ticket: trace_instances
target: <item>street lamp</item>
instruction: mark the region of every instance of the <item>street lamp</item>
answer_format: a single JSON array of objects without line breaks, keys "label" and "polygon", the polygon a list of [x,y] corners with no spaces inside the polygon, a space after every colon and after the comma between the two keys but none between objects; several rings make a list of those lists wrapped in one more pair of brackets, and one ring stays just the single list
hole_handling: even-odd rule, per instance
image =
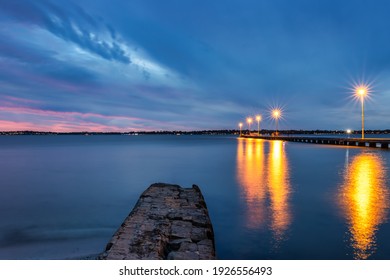
[{"label": "street lamp", "polygon": [[272,112],[272,117],[275,119],[276,123],[276,136],[278,133],[278,120],[281,116],[281,110],[279,109],[274,109]]},{"label": "street lamp", "polygon": [[256,118],[257,123],[258,121],[258,135],[260,135],[260,122],[262,119],[261,115],[257,115]]},{"label": "street lamp", "polygon": [[361,102],[362,114],[361,113],[362,131],[362,139],[364,139],[364,98],[367,96],[368,92],[368,86],[364,85],[360,85],[355,88],[355,93],[358,98],[360,98]]},{"label": "street lamp", "polygon": [[254,120],[250,117],[248,117],[247,120],[249,133],[250,135],[251,128],[251,124],[253,121]]},{"label": "street lamp", "polygon": [[240,122],[239,124],[240,134],[240,138],[242,135],[242,129],[243,123]]},{"label": "street lamp", "polygon": [[346,132],[348,136],[349,139],[350,137],[350,135],[352,131],[350,130],[352,129],[347,129]]}]

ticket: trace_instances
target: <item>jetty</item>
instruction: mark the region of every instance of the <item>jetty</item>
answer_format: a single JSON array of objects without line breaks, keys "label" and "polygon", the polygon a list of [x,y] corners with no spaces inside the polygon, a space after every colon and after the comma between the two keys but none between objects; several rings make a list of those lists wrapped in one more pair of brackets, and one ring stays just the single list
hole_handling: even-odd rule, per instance
[{"label": "jetty", "polygon": [[204,198],[199,187],[195,185],[190,188],[183,188],[177,185],[161,183],[153,184],[143,192],[134,208],[113,236],[111,240],[107,245],[105,251],[97,258],[108,260],[162,260],[166,259],[171,260],[207,260],[216,258],[213,229]]},{"label": "jetty", "polygon": [[246,138],[258,139],[271,140],[279,140],[292,142],[307,143],[313,144],[332,145],[344,146],[365,147],[377,148],[386,149],[390,149],[390,139],[382,138],[367,138],[363,139],[359,138],[348,138],[326,137],[316,136],[312,137],[302,136],[278,135],[277,136],[267,135],[260,135],[251,133],[251,134],[242,135],[239,137]]}]

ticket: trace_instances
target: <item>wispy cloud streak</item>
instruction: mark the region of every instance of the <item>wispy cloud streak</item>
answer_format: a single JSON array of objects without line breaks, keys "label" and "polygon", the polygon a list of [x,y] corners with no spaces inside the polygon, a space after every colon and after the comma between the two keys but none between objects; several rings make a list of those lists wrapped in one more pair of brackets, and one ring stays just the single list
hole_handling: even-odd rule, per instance
[{"label": "wispy cloud streak", "polygon": [[111,26],[109,30],[105,25],[101,24],[80,7],[74,4],[58,6],[56,2],[45,0],[30,1],[24,2],[22,6],[18,1],[8,0],[2,0],[1,7],[3,12],[25,24],[33,24],[44,28],[56,36],[75,44],[81,48],[108,60],[112,60],[127,64],[131,63],[130,56],[120,42],[113,35],[108,38],[104,38],[99,33],[115,34],[115,31]]}]

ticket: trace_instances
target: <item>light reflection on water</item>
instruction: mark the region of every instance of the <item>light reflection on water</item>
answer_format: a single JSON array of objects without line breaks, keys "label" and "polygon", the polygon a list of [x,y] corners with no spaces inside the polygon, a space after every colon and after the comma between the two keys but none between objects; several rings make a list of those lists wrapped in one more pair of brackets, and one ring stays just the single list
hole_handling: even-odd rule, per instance
[{"label": "light reflection on water", "polygon": [[266,192],[264,162],[264,140],[256,139],[239,139],[237,149],[237,176],[243,191],[247,206],[246,224],[248,228],[257,228],[262,226],[265,221],[265,204]]},{"label": "light reflection on water", "polygon": [[367,152],[363,152],[353,157],[349,164],[348,151],[347,149],[346,166],[344,172],[344,181],[340,191],[339,200],[349,227],[350,244],[353,249],[353,254],[355,259],[367,259],[376,251],[376,234],[380,225],[385,222],[387,213],[389,193],[386,187],[386,173],[384,167],[384,163],[380,155]]},{"label": "light reflection on water", "polygon": [[275,248],[279,246],[281,241],[285,239],[285,234],[291,222],[291,215],[289,203],[290,189],[288,162],[284,149],[284,145],[282,141],[275,141],[267,142],[269,149],[267,156],[265,153],[263,140],[245,139],[239,139],[237,149],[237,175],[240,186],[244,195],[247,206],[246,216],[247,222],[247,227],[250,229],[266,226],[271,230]]},{"label": "light reflection on water", "polygon": [[[293,218],[292,209],[297,206],[291,195],[296,186],[292,185],[290,178],[289,155],[285,148],[285,143],[281,141],[266,141],[258,139],[238,139],[236,172],[237,178],[245,204],[246,229],[256,232],[261,235],[268,231],[272,237],[272,248],[277,250],[287,244],[282,242],[290,238],[290,229],[294,229],[294,223],[300,223],[303,216]],[[389,191],[387,187],[387,169],[385,161],[380,152],[369,150],[359,150],[353,149],[350,157],[350,149],[346,149],[345,164],[343,168],[340,183],[336,183],[333,193],[337,198],[339,209],[334,209],[337,213],[341,213],[346,225],[348,239],[346,251],[351,251],[354,259],[367,259],[375,253],[377,248],[377,236],[380,226],[386,222],[389,205]],[[342,238],[344,232],[338,232],[339,237]],[[328,200],[328,207],[332,208],[332,204]],[[310,225],[307,225],[306,229],[310,231]]]},{"label": "light reflection on water", "polygon": [[291,216],[289,204],[290,186],[287,157],[285,155],[282,141],[273,141],[269,144],[271,149],[268,158],[268,178],[267,182],[269,189],[271,204],[272,219],[271,228],[274,234],[274,238],[277,244],[284,239],[284,234],[291,222]]}]

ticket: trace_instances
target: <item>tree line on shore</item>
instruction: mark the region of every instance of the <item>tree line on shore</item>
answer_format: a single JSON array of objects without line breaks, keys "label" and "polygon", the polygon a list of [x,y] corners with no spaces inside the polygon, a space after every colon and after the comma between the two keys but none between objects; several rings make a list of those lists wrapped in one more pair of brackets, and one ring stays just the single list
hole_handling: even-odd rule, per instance
[{"label": "tree line on shore", "polygon": [[[240,131],[236,129],[223,129],[219,130],[204,130],[182,131],[177,130],[169,131],[170,130],[162,131],[140,131],[118,132],[56,132],[34,131],[4,131],[0,132],[0,135],[236,135],[240,133]],[[329,134],[347,134],[346,130],[278,130],[279,134],[289,135],[294,134],[310,134],[314,135]],[[390,128],[385,130],[365,130],[365,134],[390,134]],[[275,130],[264,130],[264,129],[259,132],[262,134],[272,134]],[[353,134],[359,134],[362,132],[359,130],[350,132]],[[243,130],[242,133],[249,133],[249,130]],[[251,133],[256,133],[258,132],[252,129]]]}]

